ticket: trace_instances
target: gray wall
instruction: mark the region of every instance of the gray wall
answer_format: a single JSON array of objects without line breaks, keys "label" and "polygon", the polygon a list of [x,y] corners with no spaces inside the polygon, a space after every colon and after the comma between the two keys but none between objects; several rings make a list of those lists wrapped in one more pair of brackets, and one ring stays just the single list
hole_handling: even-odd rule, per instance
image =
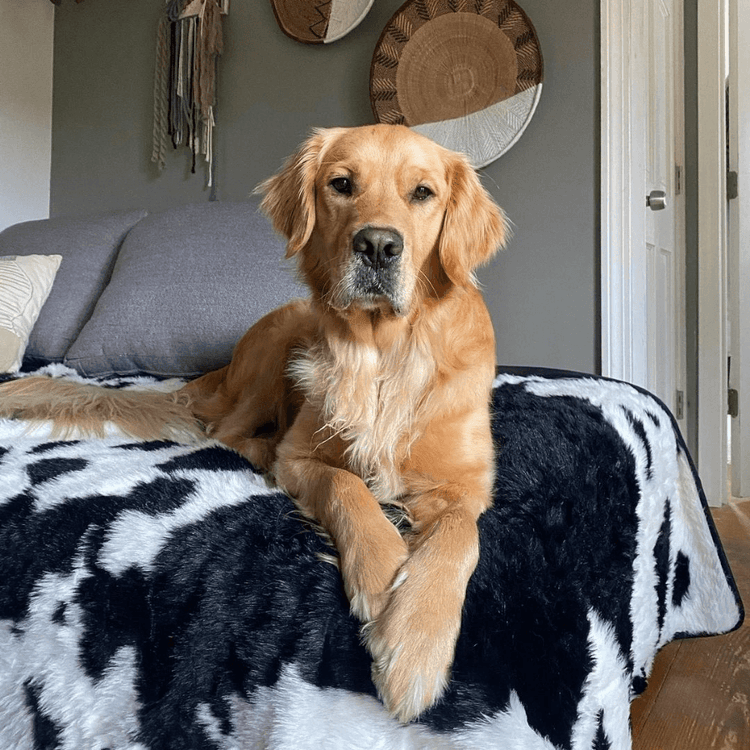
[{"label": "gray wall", "polygon": [[0,0],[0,231],[17,222],[45,218],[49,215],[51,159],[54,6],[47,0],[32,0],[22,3],[12,0]]},{"label": "gray wall", "polygon": [[[124,2],[64,3],[56,10],[51,215],[82,214],[113,209],[141,207],[156,210],[187,202],[243,199],[256,184],[276,170],[312,127],[372,123],[368,92],[370,57],[382,29],[403,0],[378,0],[362,24],[339,42],[325,46],[306,46],[288,39],[278,28],[268,0],[235,1],[225,25],[225,53],[220,61],[216,140],[216,187],[207,190],[203,168],[191,176],[187,151],[169,152],[167,170],[160,175],[150,162],[155,38],[163,0],[131,0]],[[483,181],[516,225],[509,250],[479,274],[497,330],[499,363],[598,371],[599,360],[598,231],[598,1],[571,0],[563,5],[543,0],[520,1],[537,29],[545,61],[544,92],[533,120],[519,142],[508,153],[483,170]]]}]

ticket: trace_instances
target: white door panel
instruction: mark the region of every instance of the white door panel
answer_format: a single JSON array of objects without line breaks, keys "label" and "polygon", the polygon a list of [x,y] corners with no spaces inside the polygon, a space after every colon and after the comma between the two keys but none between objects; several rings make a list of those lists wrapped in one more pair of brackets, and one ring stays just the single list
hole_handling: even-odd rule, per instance
[{"label": "white door panel", "polygon": [[[644,165],[641,197],[635,194],[634,201],[640,198],[644,217],[644,249],[648,274],[646,334],[649,342],[645,386],[661,398],[673,411],[677,413],[677,390],[684,390],[684,287],[682,281],[684,255],[681,229],[684,215],[684,200],[676,185],[676,167],[682,160],[682,64],[675,52],[682,27],[680,3],[676,0],[647,0],[643,9],[647,52],[642,58],[647,61],[646,69],[642,71],[645,123]],[[647,204],[646,195],[652,195],[651,208]]]},{"label": "white door panel", "polygon": [[[677,390],[684,391],[685,363],[684,199],[676,181],[676,167],[683,162],[682,5],[680,0],[602,0],[602,374],[632,382],[652,390],[677,414]],[[647,196],[653,191],[663,191],[667,207],[656,212],[647,206]]]}]

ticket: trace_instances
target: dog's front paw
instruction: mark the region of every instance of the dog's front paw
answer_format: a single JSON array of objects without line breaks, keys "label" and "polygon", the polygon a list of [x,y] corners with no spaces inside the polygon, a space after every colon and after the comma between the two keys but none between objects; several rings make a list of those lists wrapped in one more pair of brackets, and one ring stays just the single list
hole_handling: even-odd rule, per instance
[{"label": "dog's front paw", "polygon": [[389,712],[404,723],[412,720],[436,702],[442,696],[448,683],[455,645],[459,632],[463,596],[456,597],[445,591],[431,591],[425,581],[420,579],[418,571],[411,579],[408,562],[399,574],[388,604],[381,617],[363,631],[365,643],[373,658],[372,677],[379,694]]},{"label": "dog's front paw", "polygon": [[341,569],[346,593],[349,600],[352,613],[362,622],[367,623],[379,617],[388,602],[393,582],[399,570],[407,558],[408,552],[406,544],[392,524],[384,519],[383,527],[361,542],[341,552]]}]

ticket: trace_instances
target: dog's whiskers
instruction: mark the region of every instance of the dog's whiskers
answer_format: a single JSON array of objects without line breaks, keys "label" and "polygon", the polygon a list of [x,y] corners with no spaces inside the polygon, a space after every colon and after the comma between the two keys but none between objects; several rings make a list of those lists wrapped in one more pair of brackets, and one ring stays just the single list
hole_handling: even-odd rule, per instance
[{"label": "dog's whiskers", "polygon": [[437,297],[438,295],[437,291],[429,278],[420,268],[417,273],[417,283],[420,285],[421,289],[427,297],[427,289],[426,285],[429,285],[429,287],[432,291],[434,297]]}]

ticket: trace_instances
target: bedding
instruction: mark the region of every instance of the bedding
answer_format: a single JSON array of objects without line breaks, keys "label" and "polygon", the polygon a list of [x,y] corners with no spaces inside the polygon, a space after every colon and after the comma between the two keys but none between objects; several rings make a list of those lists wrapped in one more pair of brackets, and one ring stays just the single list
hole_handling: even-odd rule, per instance
[{"label": "bedding", "polygon": [[[406,726],[388,717],[371,686],[369,660],[342,589],[333,548],[295,512],[293,503],[238,455],[216,443],[135,442],[112,433],[100,440],[53,438],[47,427],[0,420],[0,744],[1,748],[101,748],[139,750],[202,748],[395,748],[536,750],[630,748],[629,701],[645,687],[657,649],[675,638],[726,633],[742,623],[742,606],[688,452],[668,411],[649,394],[623,383],[571,373],[505,368],[492,388],[497,472],[494,507],[480,518],[480,561],[469,585],[451,681],[442,701]],[[98,380],[112,387],[174,388],[180,383],[133,377]],[[55,365],[46,373],[81,377]]]}]

